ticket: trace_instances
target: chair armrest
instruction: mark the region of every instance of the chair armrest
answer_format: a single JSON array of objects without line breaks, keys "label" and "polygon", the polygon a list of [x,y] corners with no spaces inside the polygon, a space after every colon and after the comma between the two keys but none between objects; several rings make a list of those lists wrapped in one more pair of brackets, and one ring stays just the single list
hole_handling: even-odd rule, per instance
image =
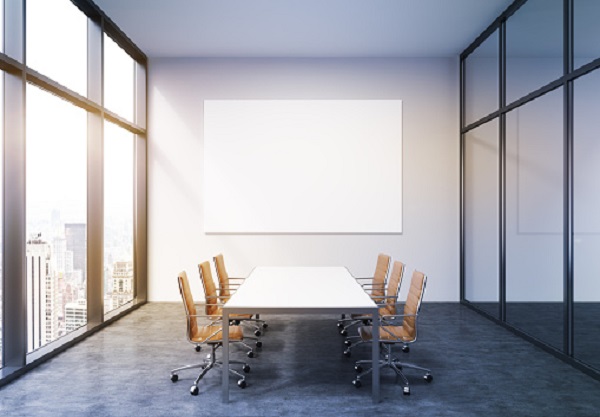
[{"label": "chair armrest", "polygon": [[208,306],[214,306],[221,307],[225,305],[222,303],[208,303],[203,305]]},{"label": "chair armrest", "polygon": [[417,314],[396,314],[394,315],[381,315],[380,318],[382,322],[395,322],[399,319],[402,319],[406,317],[416,317],[419,315]]},{"label": "chair armrest", "polygon": [[373,280],[373,277],[355,277],[356,280]]}]

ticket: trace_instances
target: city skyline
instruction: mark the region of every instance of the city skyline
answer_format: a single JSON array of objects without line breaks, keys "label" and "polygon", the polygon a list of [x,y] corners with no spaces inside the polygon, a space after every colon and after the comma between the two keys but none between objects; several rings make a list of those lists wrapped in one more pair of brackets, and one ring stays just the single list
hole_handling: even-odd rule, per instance
[{"label": "city skyline", "polygon": [[[46,212],[48,215],[37,218],[35,224],[41,231],[35,232],[28,221],[27,258],[28,339],[28,352],[31,352],[63,336],[87,323],[86,277],[87,255],[86,240],[87,224],[82,222],[73,223],[63,219],[60,209],[54,208]],[[133,299],[133,229],[132,216],[118,218],[106,219],[105,227],[104,264],[103,273],[105,314],[125,304]]]}]

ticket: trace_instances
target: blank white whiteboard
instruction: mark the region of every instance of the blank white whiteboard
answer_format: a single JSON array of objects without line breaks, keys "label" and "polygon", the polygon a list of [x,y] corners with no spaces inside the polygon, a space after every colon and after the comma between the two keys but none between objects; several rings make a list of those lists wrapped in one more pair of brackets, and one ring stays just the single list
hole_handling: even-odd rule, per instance
[{"label": "blank white whiteboard", "polygon": [[204,227],[206,233],[402,233],[402,102],[398,100],[204,100]]}]

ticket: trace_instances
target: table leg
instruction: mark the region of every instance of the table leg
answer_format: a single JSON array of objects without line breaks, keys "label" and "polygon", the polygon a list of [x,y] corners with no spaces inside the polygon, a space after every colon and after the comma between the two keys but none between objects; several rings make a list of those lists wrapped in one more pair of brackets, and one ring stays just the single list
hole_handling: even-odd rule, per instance
[{"label": "table leg", "polygon": [[222,376],[222,400],[225,404],[229,402],[229,318],[228,320],[229,315],[227,311],[223,308],[222,327],[222,342],[223,356],[222,363],[223,361]]},{"label": "table leg", "polygon": [[380,372],[379,361],[380,349],[379,345],[380,333],[380,322],[379,313],[377,309],[372,315],[373,318],[372,323],[372,370],[373,368],[372,377],[372,399],[374,404],[379,403],[380,397]]}]

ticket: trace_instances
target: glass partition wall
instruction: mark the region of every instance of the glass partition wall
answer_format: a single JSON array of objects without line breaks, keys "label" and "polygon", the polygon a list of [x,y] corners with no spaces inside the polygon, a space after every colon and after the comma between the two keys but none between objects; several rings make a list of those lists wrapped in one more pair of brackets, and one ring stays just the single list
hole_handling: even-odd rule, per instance
[{"label": "glass partition wall", "polygon": [[146,302],[146,191],[146,115],[146,57],[90,0],[0,0],[0,138],[3,142],[0,175],[2,179],[0,237],[2,244],[0,272],[0,386],[75,343],[83,337]]},{"label": "glass partition wall", "polygon": [[600,3],[592,0],[517,0],[461,54],[461,301],[469,306],[587,373],[600,379],[600,267],[600,144],[600,49],[597,41]]}]

